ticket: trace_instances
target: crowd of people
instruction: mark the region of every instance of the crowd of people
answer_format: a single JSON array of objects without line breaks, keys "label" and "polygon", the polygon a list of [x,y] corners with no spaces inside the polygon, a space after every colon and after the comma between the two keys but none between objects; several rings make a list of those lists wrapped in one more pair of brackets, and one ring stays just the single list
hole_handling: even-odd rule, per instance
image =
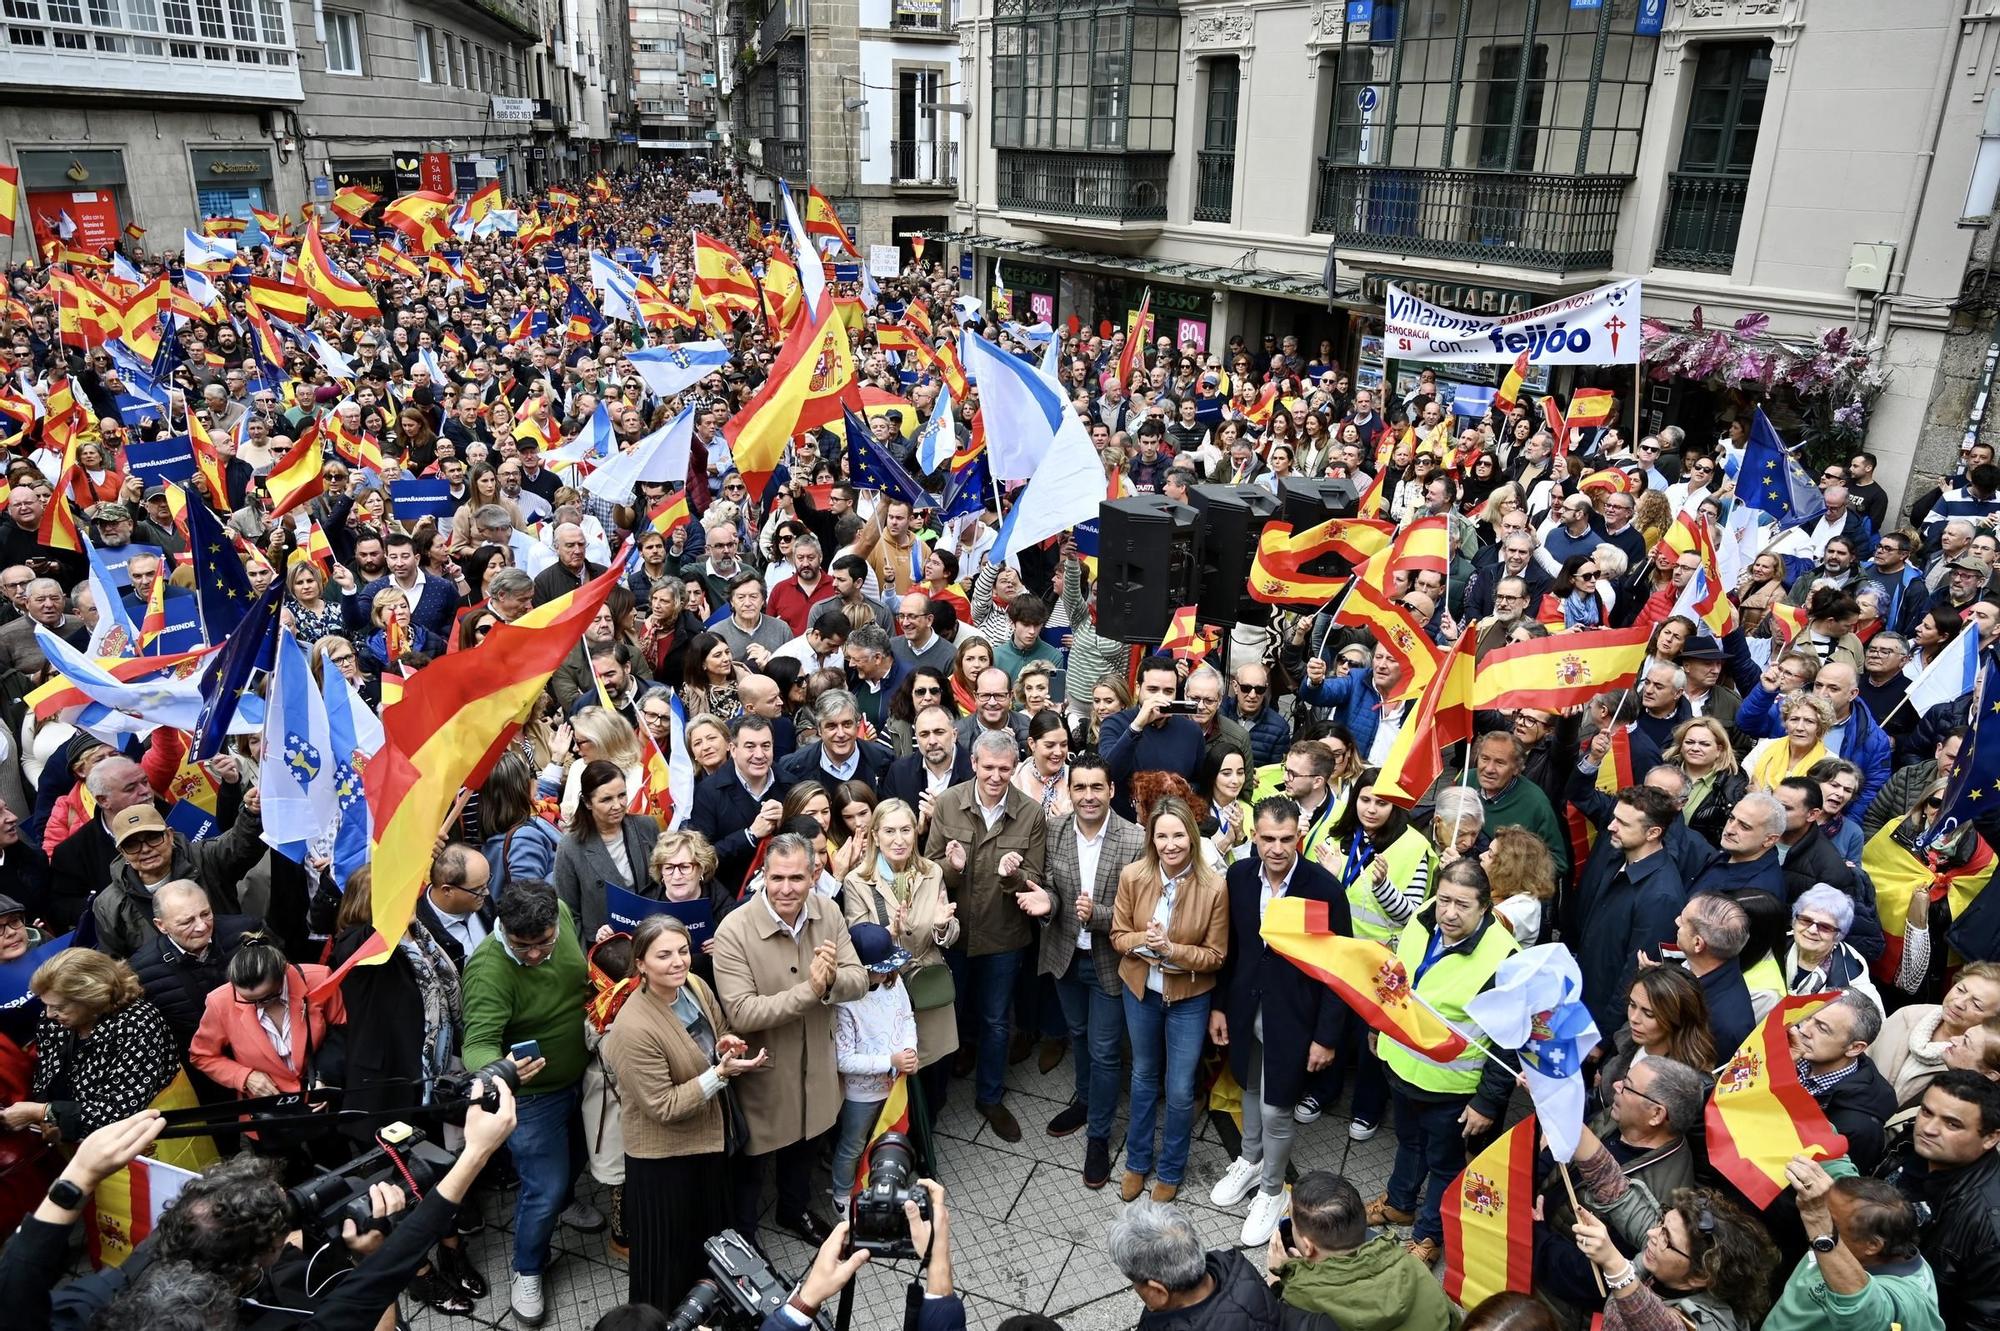
[{"label": "crowd of people", "polygon": [[[1477,1053],[1440,1065],[1387,1038],[1259,937],[1274,900],[1319,902],[1332,929],[1393,950],[1426,1007],[1471,1032],[1467,1005],[1520,947],[1564,941],[1600,1032],[1574,1202],[1550,1171],[1535,1229],[1533,1292],[1464,1323],[1516,1329],[1603,1318],[1608,1329],[2000,1326],[2000,936],[1984,918],[2000,809],[1924,846],[1975,731],[1966,697],[1919,709],[1904,694],[1959,634],[2000,634],[2000,474],[1986,445],[1897,523],[1866,451],[1822,469],[1825,515],[1743,570],[1727,634],[1672,611],[1699,562],[1664,539],[1681,516],[1718,534],[1733,508],[1747,428],[1627,438],[1615,424],[1554,441],[1530,402],[1462,419],[1429,374],[1395,399],[1292,337],[1131,350],[1121,330],[1027,329],[990,319],[932,257],[866,291],[851,332],[874,444],[909,469],[931,504],[855,485],[845,439],[802,433],[763,494],[733,468],[725,427],[771,370],[782,331],[761,314],[719,318],[732,361],[677,397],[657,398],[627,356],[672,331],[566,318],[545,256],[585,273],[591,247],[644,246],[674,300],[690,290],[690,226],[734,245],[760,274],[768,244],[741,179],[684,168],[622,177],[551,240],[475,235],[443,272],[371,280],[385,320],[310,316],[353,374],[298,346],[274,373],[242,326],[244,278],[216,277],[224,310],[179,321],[165,417],[134,411],[110,353],[66,346],[44,271],[10,272],[9,393],[73,393],[95,420],[72,460],[27,423],[13,441],[0,562],[0,968],[83,925],[0,1016],[0,1151],[9,1220],[33,1213],[0,1266],[75,1218],[42,1189],[58,1176],[91,1185],[150,1141],[148,1108],[177,1093],[210,1105],[338,1086],[347,1109],[418,1107],[435,1078],[511,1059],[520,1091],[451,1129],[466,1151],[445,1186],[513,1189],[508,1269],[480,1272],[443,1205],[398,1278],[430,1308],[466,1315],[499,1284],[523,1324],[544,1320],[555,1230],[609,1231],[636,1303],[670,1310],[707,1269],[706,1240],[775,1226],[826,1248],[793,1307],[800,1326],[853,1270],[838,1242],[885,1103],[904,1098],[917,1156],[935,1173],[938,1115],[959,1098],[1001,1143],[1084,1134],[1077,1186],[1118,1192],[1107,1251],[1159,1327],[1455,1327],[1462,1315],[1439,1288],[1444,1193],[1470,1157],[1528,1104],[1510,1067]],[[1448,521],[1446,570],[1391,568],[1387,591],[1439,650],[1650,626],[1639,682],[1560,710],[1487,710],[1434,787],[1410,800],[1377,785],[1401,732],[1424,723],[1396,649],[1322,607],[1178,655],[1101,634],[1093,563],[1070,534],[996,561],[997,508],[940,521],[947,471],[924,472],[916,441],[947,385],[882,331],[973,325],[1025,358],[1060,337],[1059,378],[1103,458],[1108,496],[1328,476],[1377,493],[1393,522]],[[282,576],[286,628],[372,709],[423,683],[422,668],[628,561],[626,574],[437,844],[420,900],[385,963],[336,971],[375,937],[372,877],[265,845],[257,735],[195,769],[176,730],[131,736],[26,701],[53,673],[38,628],[84,647],[100,622],[103,554],[130,617],[197,594],[177,494],[122,467],[121,449],[187,430],[187,412],[206,423],[225,494],[196,479],[258,592]],[[1778,1205],[1752,1207],[1710,1163],[1702,1115],[1718,1071],[1783,996],[1838,994],[1789,1033],[1799,1083],[1848,1143],[1843,1158],[1797,1161]],[[604,404],[622,449],[695,406],[688,476],[612,503],[542,456]],[[1206,1252],[1181,1200],[1217,1086],[1240,1091],[1240,1122],[1205,1200],[1243,1215],[1237,1250]],[[311,426],[365,444],[366,463],[327,453],[324,495],[272,521],[271,468]],[[1366,1141],[1388,1129],[1396,1151],[1381,1195],[1292,1161],[1307,1133]],[[356,1144],[249,1129],[242,1189],[310,1175]],[[1051,1120],[1022,1123],[1008,1097],[1008,1066],[1032,1059],[1072,1088]],[[387,484],[404,475],[448,481],[452,513],[399,520]],[[658,798],[649,750],[692,769],[691,800]],[[174,815],[198,769],[213,792],[199,836]],[[67,508],[99,559],[51,542],[47,507]],[[945,1258],[924,1316],[962,1325]],[[328,253],[360,273],[374,248],[329,230]],[[950,405],[958,446],[970,446],[977,390]]]}]

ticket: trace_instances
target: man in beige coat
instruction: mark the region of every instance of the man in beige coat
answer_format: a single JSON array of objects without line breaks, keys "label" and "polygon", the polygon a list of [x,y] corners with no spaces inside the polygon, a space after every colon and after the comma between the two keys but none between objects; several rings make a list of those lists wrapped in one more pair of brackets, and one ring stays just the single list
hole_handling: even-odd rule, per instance
[{"label": "man in beige coat", "polygon": [[716,991],[730,1023],[752,1050],[769,1050],[769,1065],[734,1084],[748,1128],[748,1142],[733,1179],[736,1228],[745,1235],[755,1234],[766,1157],[775,1157],[778,1180],[777,1223],[813,1245],[823,1241],[830,1229],[809,1205],[820,1137],[834,1125],[843,1101],[835,1060],[832,1005],[861,997],[868,987],[867,975],[851,944],[844,919],[835,904],[812,889],[818,875],[812,844],[792,833],[772,838],[763,863],[763,886],[729,915],[718,928],[713,958]]}]

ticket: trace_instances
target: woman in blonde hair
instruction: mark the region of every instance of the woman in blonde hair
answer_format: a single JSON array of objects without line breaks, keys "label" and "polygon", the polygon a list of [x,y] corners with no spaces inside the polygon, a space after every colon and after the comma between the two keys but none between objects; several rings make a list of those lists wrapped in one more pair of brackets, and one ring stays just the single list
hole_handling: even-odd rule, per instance
[{"label": "woman in blonde hair", "polygon": [[1539,938],[1544,914],[1544,903],[1552,899],[1555,889],[1554,860],[1546,844],[1529,830],[1518,826],[1498,829],[1478,859],[1487,872],[1496,914],[1507,923],[1522,947],[1533,946]]},{"label": "woman in blonde hair", "polygon": [[182,1066],[172,1031],[156,1007],[144,999],[142,986],[128,964],[92,950],[70,947],[42,963],[30,980],[30,992],[44,1004],[37,1031],[32,1097],[0,1110],[0,1127],[39,1131],[46,1141],[76,1142],[95,1130],[146,1109],[174,1080]]},{"label": "woman in blonde hair", "polygon": [[1802,776],[1828,754],[1824,740],[1834,721],[1832,705],[1826,699],[1804,690],[1797,690],[1785,696],[1779,706],[1784,733],[1759,742],[1746,757],[1744,765],[1750,790],[1774,792],[1779,784],[1789,777]]},{"label": "woman in blonde hair", "polygon": [[624,776],[628,792],[644,785],[644,758],[636,733],[623,718],[600,707],[589,707],[578,712],[571,721],[576,757],[569,767],[561,800],[561,814],[566,827],[574,820],[582,771],[591,761],[602,760],[615,764]]},{"label": "woman in blonde hair", "polygon": [[712,982],[712,954],[715,943],[715,930],[735,904],[735,894],[716,880],[719,858],[704,835],[686,828],[662,833],[655,844],[649,863],[650,880],[659,886],[661,899],[678,904],[705,900],[709,906],[709,926],[705,936],[695,947],[694,971],[706,982]]},{"label": "woman in blonde hair", "polygon": [[1673,742],[1663,755],[1663,762],[1681,769],[1690,786],[1681,812],[1685,824],[1711,845],[1719,844],[1721,832],[1731,810],[1748,788],[1748,778],[1740,771],[1727,728],[1718,720],[1707,716],[1688,719],[1674,733]]},{"label": "woman in blonde hair", "polygon": [[949,1083],[952,1056],[959,1047],[950,973],[944,967],[944,949],[955,944],[961,931],[955,905],[944,890],[942,868],[920,854],[915,810],[903,799],[891,798],[877,803],[864,836],[856,836],[871,852],[844,877],[843,907],[848,922],[871,921],[888,929],[897,944],[910,952],[913,961],[906,975],[917,1023],[920,1082],[932,1121],[941,1113]]},{"label": "woman in blonde hair", "polygon": [[1225,883],[1203,858],[1197,817],[1185,800],[1161,795],[1146,818],[1145,856],[1120,871],[1110,941],[1119,955],[1126,1023],[1133,1049],[1125,1172],[1120,1191],[1123,1201],[1136,1199],[1154,1167],[1155,1124],[1163,1094],[1166,1102],[1165,1128],[1151,1197],[1158,1203],[1176,1199],[1184,1175],[1194,1121],[1194,1082],[1206,1033],[1211,994],[1228,948],[1228,904]]}]

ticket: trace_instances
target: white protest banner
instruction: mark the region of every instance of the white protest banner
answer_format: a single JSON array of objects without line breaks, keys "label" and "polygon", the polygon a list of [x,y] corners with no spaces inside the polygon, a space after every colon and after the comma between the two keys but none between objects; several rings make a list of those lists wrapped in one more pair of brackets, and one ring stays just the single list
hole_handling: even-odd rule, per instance
[{"label": "white protest banner", "polygon": [[869,273],[877,278],[893,278],[899,275],[901,266],[899,249],[896,245],[870,244],[869,249]]},{"label": "white protest banner", "polygon": [[721,205],[722,197],[719,191],[711,189],[702,189],[689,192],[685,199],[689,205]]},{"label": "white protest banner", "polygon": [[1511,363],[1525,350],[1532,365],[1587,365],[1638,364],[1641,281],[1628,279],[1564,297],[1515,315],[1496,319],[1449,310],[1416,298],[1392,283],[1385,293],[1384,347],[1391,357],[1447,363]]}]

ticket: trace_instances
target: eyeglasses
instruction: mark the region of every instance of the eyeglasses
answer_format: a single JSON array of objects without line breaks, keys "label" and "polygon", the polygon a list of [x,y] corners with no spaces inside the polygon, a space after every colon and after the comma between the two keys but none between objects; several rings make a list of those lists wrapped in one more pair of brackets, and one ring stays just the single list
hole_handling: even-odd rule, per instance
[{"label": "eyeglasses", "polygon": [[1261,695],[1268,693],[1268,685],[1254,685],[1239,683],[1235,685],[1239,693]]},{"label": "eyeglasses", "polygon": [[677,876],[691,875],[697,872],[698,865],[691,861],[674,861],[664,863],[659,867],[663,876]]},{"label": "eyeglasses", "polygon": [[1658,454],[1662,451],[1659,445],[1653,444],[1640,444],[1638,451],[1644,453]]},{"label": "eyeglasses", "polygon": [[[1695,1232],[1704,1239],[1711,1248],[1715,1241],[1716,1222],[1713,1212],[1706,1200],[1701,1200]],[[1669,1249],[1691,1262],[1695,1260],[1694,1254],[1681,1249],[1670,1240],[1663,1216],[1660,1227],[1662,1240]]]},{"label": "eyeglasses", "polygon": [[168,835],[166,831],[150,830],[131,834],[118,844],[121,851],[134,847],[151,847],[156,846],[166,839]]},{"label": "eyeglasses", "polygon": [[912,685],[912,696],[941,696],[943,691],[941,687],[936,685]]},{"label": "eyeglasses", "polygon": [[1801,915],[1795,918],[1795,926],[1799,931],[1817,934],[1831,935],[1837,932],[1837,927],[1833,922],[1809,916]]}]

